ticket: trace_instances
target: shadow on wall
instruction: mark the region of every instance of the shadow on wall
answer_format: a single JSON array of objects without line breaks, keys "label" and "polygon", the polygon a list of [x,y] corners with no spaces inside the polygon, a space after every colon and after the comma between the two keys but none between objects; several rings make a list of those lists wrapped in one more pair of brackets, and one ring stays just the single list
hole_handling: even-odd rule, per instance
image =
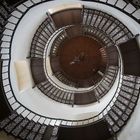
[{"label": "shadow on wall", "polygon": [[[13,5],[17,3],[18,2],[23,1],[27,1],[25,0],[5,0],[6,1],[8,5]],[[5,1],[3,0],[1,0],[3,1]]]},{"label": "shadow on wall", "polygon": [[18,140],[20,139],[15,139],[15,138],[11,136],[6,134],[5,132],[1,131],[0,134],[0,140]]}]

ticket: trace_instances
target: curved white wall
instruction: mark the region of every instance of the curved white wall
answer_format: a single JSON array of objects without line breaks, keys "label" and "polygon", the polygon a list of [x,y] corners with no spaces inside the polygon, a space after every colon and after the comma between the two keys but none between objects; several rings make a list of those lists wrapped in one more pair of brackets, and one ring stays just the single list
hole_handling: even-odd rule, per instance
[{"label": "curved white wall", "polygon": [[46,13],[47,9],[55,6],[56,5],[61,5],[61,3],[80,3],[84,4],[89,7],[104,11],[110,14],[111,14],[119,19],[135,34],[139,33],[140,31],[140,25],[138,25],[135,21],[131,19],[127,16],[119,11],[111,7],[106,6],[102,4],[87,2],[71,0],[67,1],[62,1],[58,0],[60,1],[53,1],[40,4],[29,10],[20,22],[15,32],[14,37],[12,44],[11,57],[11,66],[10,71],[11,77],[11,81],[14,93],[17,99],[28,108],[39,114],[50,117],[68,119],[78,119],[84,118],[91,117],[91,115],[95,115],[99,112],[105,107],[112,97],[114,93],[115,89],[114,90],[115,86],[110,90],[109,94],[107,94],[102,100],[101,98],[101,103],[96,103],[88,105],[80,106],[74,106],[74,108],[70,107],[72,106],[62,104],[54,101],[50,99],[41,93],[37,88],[33,89],[31,88],[25,91],[20,93],[18,90],[16,79],[14,64],[15,60],[25,60],[29,53],[31,42],[35,32],[38,27],[41,23],[46,17],[45,13]]}]

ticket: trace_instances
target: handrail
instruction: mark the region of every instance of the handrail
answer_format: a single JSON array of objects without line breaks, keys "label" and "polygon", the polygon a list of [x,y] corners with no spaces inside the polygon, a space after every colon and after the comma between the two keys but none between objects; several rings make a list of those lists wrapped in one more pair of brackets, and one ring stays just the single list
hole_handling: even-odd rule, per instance
[{"label": "handrail", "polygon": [[[47,68],[46,63],[46,57],[48,56],[46,56],[48,48],[50,44],[51,40],[58,32],[55,32],[51,37],[49,41],[48,41],[44,50],[44,57],[43,55],[44,61],[44,69],[47,77],[51,83],[52,84],[56,87],[60,89],[61,90],[69,92],[73,93],[71,94],[85,92],[89,92],[95,89],[95,87],[96,89],[98,85],[99,86],[101,84],[105,77],[106,76],[109,65],[106,66],[105,74],[104,75],[101,81],[92,87],[89,88],[91,89],[82,90],[84,91],[80,90],[81,91],[76,90],[72,89],[74,90],[66,89],[64,88],[59,86],[56,82],[53,81],[46,70],[47,69],[46,66]],[[102,31],[104,35],[105,33],[105,35],[107,34]],[[66,26],[65,28],[67,28]]]}]

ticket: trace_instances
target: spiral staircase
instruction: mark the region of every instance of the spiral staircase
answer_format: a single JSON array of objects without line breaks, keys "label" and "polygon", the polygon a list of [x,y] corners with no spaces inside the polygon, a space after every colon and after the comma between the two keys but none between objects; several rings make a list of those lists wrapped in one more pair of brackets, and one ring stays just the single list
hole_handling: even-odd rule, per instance
[{"label": "spiral staircase", "polygon": [[140,85],[140,10],[140,4],[138,0],[128,1],[130,0],[96,0],[92,2],[80,1],[73,0],[65,1],[25,0],[11,3],[7,1],[1,0],[0,5],[0,75],[0,132],[6,134],[8,139],[35,140],[113,140],[131,139],[138,140],[139,136],[137,133],[129,138],[126,134],[125,129],[128,133],[132,124],[138,128],[136,123],[132,122],[134,116],[138,116]]}]

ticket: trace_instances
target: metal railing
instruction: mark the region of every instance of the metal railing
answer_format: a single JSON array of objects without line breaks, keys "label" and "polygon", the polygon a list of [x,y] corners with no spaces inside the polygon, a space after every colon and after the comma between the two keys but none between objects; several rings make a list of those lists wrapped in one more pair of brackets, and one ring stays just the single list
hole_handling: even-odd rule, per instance
[{"label": "metal railing", "polygon": [[120,11],[124,13],[133,19],[138,23],[140,23],[140,9],[133,4],[129,2],[126,0],[120,0],[112,1],[112,2],[108,0],[103,0],[105,1],[101,0],[95,0],[95,2],[104,4],[112,7],[119,10]]}]

